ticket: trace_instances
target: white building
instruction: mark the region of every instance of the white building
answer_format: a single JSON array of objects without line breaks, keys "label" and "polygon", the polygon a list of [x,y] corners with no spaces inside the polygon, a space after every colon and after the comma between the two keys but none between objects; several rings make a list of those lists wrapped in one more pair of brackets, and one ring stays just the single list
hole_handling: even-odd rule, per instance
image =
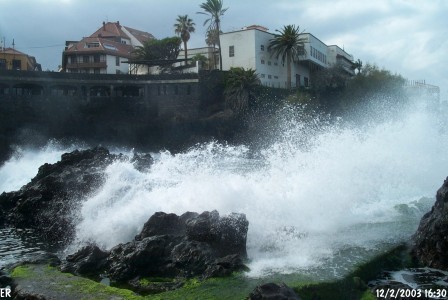
[{"label": "white building", "polygon": [[[272,87],[287,88],[287,69],[286,62],[282,63],[281,56],[277,59],[272,52],[268,51],[270,40],[274,38],[274,34],[269,32],[267,28],[256,25],[252,25],[237,31],[224,33],[220,35],[222,52],[223,70],[228,70],[233,67],[237,67],[250,68],[256,70],[263,85]],[[292,63],[291,70],[291,87],[305,86],[309,86],[312,72],[323,68],[327,68],[337,63],[343,62],[349,64],[353,62],[353,57],[335,45],[329,47],[310,33],[304,33],[300,36],[305,39],[305,55],[301,55],[298,62]]]},{"label": "white building", "polygon": [[67,41],[65,51],[63,52],[62,65],[62,70],[69,73],[84,73],[107,74],[124,74],[129,73],[129,64],[124,62],[129,60],[135,47],[142,46],[144,42],[154,38],[150,33],[123,26],[118,22],[104,22],[101,27],[88,37],[84,37],[81,41]]}]

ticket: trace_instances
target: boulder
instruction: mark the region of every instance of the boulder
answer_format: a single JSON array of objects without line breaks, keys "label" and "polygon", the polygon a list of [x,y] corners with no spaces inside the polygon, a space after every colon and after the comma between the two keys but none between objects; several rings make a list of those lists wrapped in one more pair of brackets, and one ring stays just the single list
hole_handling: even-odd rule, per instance
[{"label": "boulder", "polygon": [[[104,270],[110,279],[118,283],[127,283],[133,286],[139,286],[134,278],[149,277],[181,277],[185,278],[196,276],[205,278],[231,275],[231,272],[249,270],[243,263],[247,257],[246,248],[246,239],[248,227],[248,222],[244,214],[232,214],[221,218],[216,210],[200,214],[189,212],[180,216],[159,212],[150,217],[139,235],[131,242],[118,245],[112,248],[105,259],[106,253],[92,246],[84,248],[73,255],[69,256],[62,265],[63,270],[77,274],[83,274],[83,268],[98,275]],[[95,259],[93,253],[100,253]],[[167,286],[177,286],[175,283]]]},{"label": "boulder", "polygon": [[77,150],[63,154],[60,161],[54,164],[45,164],[40,167],[36,176],[18,191],[0,194],[0,218],[3,222],[18,228],[34,228],[44,241],[52,243],[71,240],[74,233],[74,222],[78,205],[84,198],[103,184],[104,178],[103,174],[106,167],[115,160],[122,156],[111,154],[106,148],[99,147],[81,151]]},{"label": "boulder", "polygon": [[281,284],[270,283],[266,283],[258,286],[251,292],[248,299],[253,300],[298,300],[302,299],[294,292],[295,291],[283,283]]},{"label": "boulder", "polygon": [[417,231],[413,237],[413,243],[412,254],[420,263],[433,268],[448,270],[448,177],[436,193],[436,201],[430,212],[424,215],[421,220]]},{"label": "boulder", "polygon": [[185,213],[180,216],[171,213],[169,214],[162,212],[157,212],[150,217],[148,221],[144,224],[143,228],[140,234],[135,237],[136,240],[140,240],[144,238],[159,235],[169,235],[184,236],[186,232],[186,221],[197,216],[197,213],[189,212]]},{"label": "boulder", "polygon": [[72,273],[76,275],[85,275],[98,274],[105,270],[107,265],[107,257],[109,256],[109,252],[101,250],[98,246],[94,245],[89,245],[84,247],[75,253],[71,255],[67,256],[65,260],[60,267],[61,272],[67,272]]}]

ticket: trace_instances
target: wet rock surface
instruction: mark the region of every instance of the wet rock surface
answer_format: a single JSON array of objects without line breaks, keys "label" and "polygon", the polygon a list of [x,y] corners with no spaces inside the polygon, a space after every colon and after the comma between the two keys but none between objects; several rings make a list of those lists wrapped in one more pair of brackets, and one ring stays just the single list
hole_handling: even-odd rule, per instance
[{"label": "wet rock surface", "polygon": [[417,260],[424,265],[434,268],[445,270],[448,270],[448,177],[436,193],[436,201],[430,212],[424,215],[421,220],[417,231],[413,237],[413,244],[412,253]]},{"label": "wet rock surface", "polygon": [[0,194],[0,218],[2,222],[17,228],[34,228],[42,239],[50,243],[59,242],[62,238],[68,240],[74,235],[73,226],[74,211],[84,198],[104,183],[104,169],[115,160],[121,157],[110,153],[107,149],[100,147],[81,151],[77,150],[63,154],[60,161],[54,164],[45,164],[40,167],[36,176],[18,191]]},{"label": "wet rock surface", "polygon": [[300,300],[301,298],[295,293],[293,289],[284,284],[267,283],[262,285],[257,286],[250,294],[248,299],[253,300],[275,300],[273,299],[280,300]]},{"label": "wet rock surface", "polygon": [[247,258],[246,247],[246,241],[248,226],[248,222],[243,214],[232,214],[228,216],[220,217],[217,211],[198,213],[189,212],[180,216],[159,212],[154,214],[146,223],[140,234],[131,242],[117,245],[108,252],[102,251],[97,247],[92,245],[82,248],[76,253],[67,257],[61,266],[61,270],[78,274],[106,273],[114,282],[122,283],[126,282],[136,286],[135,278],[152,277],[181,277],[186,278],[197,276],[204,278],[226,276],[236,271],[248,270],[243,261]]}]

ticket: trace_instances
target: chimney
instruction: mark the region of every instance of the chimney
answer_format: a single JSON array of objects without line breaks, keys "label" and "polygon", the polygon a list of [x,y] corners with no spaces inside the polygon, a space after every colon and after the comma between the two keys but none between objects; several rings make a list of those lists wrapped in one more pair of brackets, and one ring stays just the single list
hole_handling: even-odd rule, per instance
[{"label": "chimney", "polygon": [[120,26],[120,24],[118,20],[116,23],[119,28]]},{"label": "chimney", "polygon": [[104,32],[106,30],[105,26],[106,24],[103,20],[103,28]]}]

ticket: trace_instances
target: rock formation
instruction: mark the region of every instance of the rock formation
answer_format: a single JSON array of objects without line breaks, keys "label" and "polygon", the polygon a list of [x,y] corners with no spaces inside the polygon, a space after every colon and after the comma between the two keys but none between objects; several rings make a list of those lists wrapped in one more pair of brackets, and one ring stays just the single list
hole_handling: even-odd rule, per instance
[{"label": "rock formation", "polygon": [[213,211],[200,214],[188,212],[180,216],[159,212],[154,214],[146,223],[140,234],[131,242],[117,245],[108,252],[101,251],[98,247],[90,245],[67,257],[61,266],[61,270],[79,275],[97,275],[104,272],[115,282],[129,282],[136,278],[145,277],[185,277],[199,276],[204,278],[230,275],[233,272],[247,269],[243,262],[247,258],[246,249],[246,241],[248,226],[248,222],[243,214],[232,214],[228,216],[220,217],[218,211]]},{"label": "rock formation", "polygon": [[45,164],[40,167],[36,176],[18,191],[0,194],[0,224],[5,223],[20,228],[33,228],[46,242],[60,242],[62,237],[69,240],[73,235],[73,212],[81,201],[90,193],[97,189],[104,181],[103,173],[106,167],[115,160],[123,156],[111,154],[106,148],[98,147],[93,149],[80,151],[76,150],[70,153],[63,154],[60,161],[54,164]]},{"label": "rock formation", "polygon": [[448,270],[448,177],[436,193],[436,201],[430,212],[424,215],[420,222],[417,232],[414,234],[413,239],[414,244],[412,251],[413,255],[418,259],[418,261],[429,267]]}]

